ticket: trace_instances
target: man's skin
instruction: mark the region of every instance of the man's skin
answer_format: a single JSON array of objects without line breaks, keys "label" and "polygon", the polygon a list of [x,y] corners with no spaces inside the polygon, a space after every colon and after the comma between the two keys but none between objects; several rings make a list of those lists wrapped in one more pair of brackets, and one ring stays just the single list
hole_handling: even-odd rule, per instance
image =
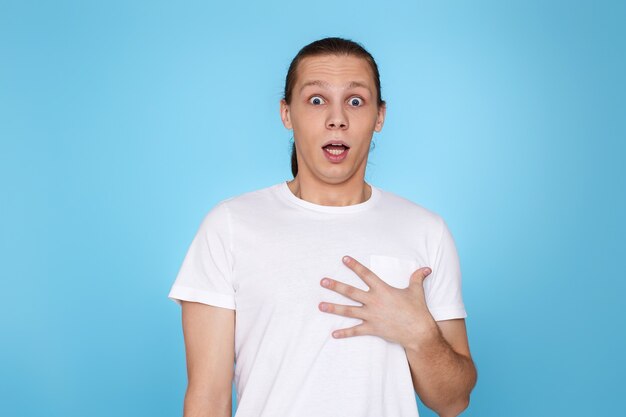
[{"label": "man's skin", "polygon": [[[297,77],[289,105],[282,99],[279,108],[284,127],[293,130],[298,162],[298,175],[288,185],[291,191],[301,199],[321,205],[342,206],[357,204],[366,201],[371,195],[371,188],[364,180],[366,165],[373,133],[382,131],[387,106],[377,104],[377,94],[373,73],[366,60],[353,56],[324,55],[304,58],[297,67]],[[344,265],[351,269],[365,282],[369,289],[365,291],[327,277],[321,280],[320,286],[328,280],[327,288],[359,302],[362,306],[352,306],[321,302],[319,308],[323,312],[361,319],[362,323],[351,328],[334,330],[333,337],[341,338],[368,335],[374,335],[404,346],[409,361],[414,388],[423,403],[443,417],[456,416],[469,406],[470,393],[477,381],[477,373],[471,358],[464,319],[447,320],[436,322],[426,306],[423,283],[431,271],[426,267],[416,270],[411,276],[409,286],[403,290],[390,286],[359,262],[347,255]],[[330,140],[342,140],[350,147],[346,158],[339,162],[331,162],[324,155],[322,146]]]}]

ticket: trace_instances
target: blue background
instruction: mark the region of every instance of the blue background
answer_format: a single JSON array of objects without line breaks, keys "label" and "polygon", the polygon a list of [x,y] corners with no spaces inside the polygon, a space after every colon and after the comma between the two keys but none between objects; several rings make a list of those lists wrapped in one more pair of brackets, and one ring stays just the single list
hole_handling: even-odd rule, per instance
[{"label": "blue background", "polygon": [[[171,2],[147,1],[3,1],[0,5],[0,255],[3,296],[0,319],[2,339],[0,414],[10,416],[181,416],[186,376],[180,309],[166,296],[203,215],[219,200],[289,179],[289,133],[280,122],[278,107],[288,63],[302,46],[323,36],[343,36],[360,42],[377,58],[388,114],[384,130],[376,135],[365,180],[404,196],[444,216],[455,238],[461,259],[470,347],[480,375],[465,416],[558,416],[615,415],[623,409],[626,339],[620,302],[626,289],[624,267],[626,220],[624,159],[625,149],[626,8],[623,2],[509,1],[413,1],[385,3],[362,1]],[[420,404],[421,416],[435,415]]]}]

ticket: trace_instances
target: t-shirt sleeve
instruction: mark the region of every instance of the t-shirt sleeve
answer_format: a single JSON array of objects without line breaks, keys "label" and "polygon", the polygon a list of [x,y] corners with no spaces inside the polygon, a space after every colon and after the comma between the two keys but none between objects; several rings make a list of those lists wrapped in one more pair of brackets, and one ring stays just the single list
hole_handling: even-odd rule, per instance
[{"label": "t-shirt sleeve", "polygon": [[461,274],[460,263],[455,243],[452,235],[443,219],[439,216],[440,230],[441,228],[439,243],[436,249],[436,254],[431,268],[432,272],[424,281],[424,287],[426,302],[431,314],[436,321],[467,317],[462,295]]},{"label": "t-shirt sleeve", "polygon": [[232,240],[230,219],[228,209],[225,203],[221,202],[216,205],[204,218],[189,248],[169,293],[167,297],[182,306],[181,300],[197,302],[230,309],[236,309],[235,298],[235,291],[232,281]]}]

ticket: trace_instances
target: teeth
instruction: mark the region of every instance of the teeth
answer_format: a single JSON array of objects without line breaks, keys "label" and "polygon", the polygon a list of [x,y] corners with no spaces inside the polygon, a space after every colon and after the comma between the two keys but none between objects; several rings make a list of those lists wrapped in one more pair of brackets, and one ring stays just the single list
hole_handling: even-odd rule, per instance
[{"label": "teeth", "polygon": [[325,150],[333,155],[338,155],[342,154],[345,150],[337,150],[331,149],[327,149]]}]

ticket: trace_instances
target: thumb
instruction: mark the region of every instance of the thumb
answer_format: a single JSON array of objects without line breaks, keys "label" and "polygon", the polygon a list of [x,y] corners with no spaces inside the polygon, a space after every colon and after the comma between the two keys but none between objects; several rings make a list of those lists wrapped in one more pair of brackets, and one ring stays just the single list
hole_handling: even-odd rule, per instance
[{"label": "thumb", "polygon": [[410,285],[423,285],[423,282],[427,276],[429,276],[432,272],[432,270],[428,267],[422,267],[413,272],[410,278]]}]

